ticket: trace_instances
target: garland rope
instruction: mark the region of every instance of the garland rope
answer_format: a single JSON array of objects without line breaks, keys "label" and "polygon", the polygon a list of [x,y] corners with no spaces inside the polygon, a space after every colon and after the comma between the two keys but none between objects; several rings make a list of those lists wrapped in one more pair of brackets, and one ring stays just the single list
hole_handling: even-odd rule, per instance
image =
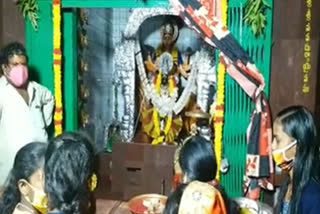
[{"label": "garland rope", "polygon": [[[153,116],[154,130],[157,137],[152,141],[152,145],[156,145],[162,143],[165,139],[166,136],[170,130],[172,123],[172,117],[173,116],[169,115],[167,117],[166,123],[164,128],[163,133],[161,133],[160,126],[160,121],[157,109],[154,106],[153,108]],[[162,74],[163,73],[159,72],[156,77],[155,83],[154,88],[155,86],[155,91],[159,94],[160,94],[161,88],[161,82]],[[173,76],[169,76],[168,83],[168,89],[169,95],[171,95],[176,87]]]},{"label": "garland rope", "polygon": [[56,136],[61,134],[62,132],[63,110],[61,80],[62,80],[61,63],[62,56],[61,51],[61,0],[52,0],[52,4],[53,24],[53,60],[54,82],[54,91],[55,101],[54,122],[54,126],[55,134]]},{"label": "garland rope", "polygon": [[[217,167],[216,180],[220,181],[220,168],[222,156],[222,144],[223,132],[224,112],[225,84],[225,80],[226,68],[223,62],[221,55],[219,57],[219,61],[217,71],[217,99],[215,107],[214,116],[213,116],[215,136],[214,141],[214,147],[217,163]],[[227,26],[227,0],[221,0],[221,17],[223,25]]]}]

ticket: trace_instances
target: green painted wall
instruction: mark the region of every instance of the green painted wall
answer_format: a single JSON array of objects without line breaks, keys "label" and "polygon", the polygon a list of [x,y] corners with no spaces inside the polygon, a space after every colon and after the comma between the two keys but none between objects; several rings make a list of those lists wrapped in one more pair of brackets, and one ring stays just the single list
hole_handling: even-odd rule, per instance
[{"label": "green painted wall", "polygon": [[64,119],[65,130],[69,131],[76,130],[78,127],[78,93],[77,77],[78,79],[77,70],[77,24],[76,9],[64,9],[63,12],[63,41],[63,70],[64,74],[63,79],[64,111]]},{"label": "green painted wall", "polygon": [[[103,7],[101,8],[114,7],[165,7],[169,5],[168,0],[148,0],[145,4],[142,0],[137,1],[125,0],[62,0],[62,17],[63,23],[62,34],[64,39],[62,40],[63,50],[63,75],[64,127],[65,130],[76,130],[78,127],[77,78],[77,24],[76,9],[71,9],[77,7]],[[26,20],[26,46],[29,59],[29,65],[31,72],[31,78],[48,88],[54,93],[53,74],[53,66],[52,53],[53,47],[52,40],[52,21],[51,0],[38,0],[38,5],[40,10],[39,15],[40,18],[38,23],[39,29],[35,31],[28,20]]]},{"label": "green painted wall", "polygon": [[40,18],[38,22],[39,27],[38,31],[34,31],[29,21],[26,19],[26,46],[27,52],[29,59],[29,65],[31,72],[31,78],[32,78],[48,88],[53,92],[54,89],[53,84],[53,76],[52,67],[53,63],[52,58],[52,49],[53,51],[52,37],[51,0],[38,0],[38,3],[40,10],[39,14]]},{"label": "green painted wall", "polygon": [[[35,31],[28,20],[26,20],[26,46],[29,59],[29,65],[31,72],[31,78],[50,89],[54,94],[53,73],[53,66],[52,53],[53,47],[52,40],[53,42],[52,33],[53,35],[52,27],[52,13],[51,0],[38,0],[38,3],[40,11],[39,13],[40,19],[38,23],[39,27],[38,31]],[[78,126],[77,111],[77,59],[76,54],[77,47],[76,40],[77,42],[76,29],[76,16],[75,9],[63,9],[63,38],[62,42],[63,48],[63,78],[64,126],[65,130],[76,130]]]},{"label": "green painted wall", "polygon": [[[251,112],[254,106],[251,100],[235,80],[228,75],[226,75],[225,88],[225,112],[223,132],[223,153],[230,163],[230,168],[227,174],[221,176],[221,183],[226,189],[229,196],[234,197],[238,197],[242,195],[243,176],[245,172],[246,155],[247,151],[246,132],[249,122]],[[265,35],[257,37],[254,36],[251,28],[243,23],[243,8],[247,0],[228,0],[228,28],[242,46],[249,54],[264,77],[266,85],[264,90],[268,96],[269,88],[269,84],[272,37],[271,33],[272,27],[272,9],[266,10],[267,20],[265,31]],[[272,0],[267,0],[267,2],[272,8]]]},{"label": "green painted wall", "polygon": [[[30,73],[30,78],[45,86],[53,93],[54,88],[53,79],[53,67],[52,52],[53,48],[52,39],[52,34],[51,4],[51,0],[38,0],[38,3],[40,11],[38,15],[41,17],[38,22],[39,29],[36,32],[33,28],[30,22],[26,18],[25,24],[26,48],[28,57],[28,61]],[[54,132],[53,129],[53,122],[48,130],[49,136],[52,136]]]},{"label": "green painted wall", "polygon": [[[168,0],[148,0],[146,4],[139,0],[62,0],[63,12],[63,70],[64,116],[64,124],[65,130],[74,130],[78,128],[77,79],[77,19],[75,11],[72,7],[123,7],[168,7]],[[231,164],[230,172],[226,175],[222,177],[222,183],[226,188],[230,196],[240,196],[242,191],[242,176],[244,172],[244,168],[246,149],[245,135],[247,126],[249,122],[249,117],[252,107],[251,101],[239,86],[235,82],[231,77],[227,76],[225,93],[226,97],[225,106],[225,122],[223,139],[224,149],[223,153],[229,160]],[[39,30],[35,32],[29,22],[26,21],[26,45],[29,58],[29,63],[31,70],[35,71],[32,76],[39,82],[53,91],[52,46],[52,25],[51,0],[38,0],[40,11]],[[257,63],[258,68],[261,69],[266,81],[266,86],[265,90],[268,95],[271,49],[272,9],[267,12],[268,20],[265,37],[261,37],[255,38],[248,27],[242,25],[241,18],[243,17],[242,10],[245,0],[229,0],[229,19],[228,24],[229,28],[238,40],[249,53]],[[268,0],[268,4],[272,5],[272,0]]]}]

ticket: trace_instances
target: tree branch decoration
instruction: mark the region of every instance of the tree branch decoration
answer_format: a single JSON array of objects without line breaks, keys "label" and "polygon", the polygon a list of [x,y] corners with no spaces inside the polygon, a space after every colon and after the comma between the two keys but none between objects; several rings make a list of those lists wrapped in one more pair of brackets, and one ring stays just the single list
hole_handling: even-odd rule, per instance
[{"label": "tree branch decoration", "polygon": [[258,36],[262,34],[265,28],[266,24],[266,14],[265,16],[266,9],[270,9],[271,8],[269,4],[264,0],[247,0],[247,1],[244,7],[245,15],[243,19],[246,24],[250,25],[255,36]]},{"label": "tree branch decoration", "polygon": [[38,21],[40,17],[38,16],[39,8],[37,2],[37,0],[18,0],[16,3],[19,8],[20,12],[22,13],[24,18],[28,17],[32,26],[36,32],[38,29]]}]

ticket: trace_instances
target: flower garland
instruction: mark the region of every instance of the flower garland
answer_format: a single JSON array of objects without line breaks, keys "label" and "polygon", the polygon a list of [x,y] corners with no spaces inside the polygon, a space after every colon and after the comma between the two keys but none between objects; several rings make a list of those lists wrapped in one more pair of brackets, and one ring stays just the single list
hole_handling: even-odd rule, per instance
[{"label": "flower garland", "polygon": [[94,173],[93,173],[90,178],[88,182],[88,186],[90,191],[92,192],[96,189],[98,181],[97,175]]},{"label": "flower garland", "polygon": [[[152,105],[156,107],[158,112],[162,115],[169,115],[173,113],[177,115],[181,112],[186,105],[192,92],[195,85],[198,72],[198,66],[192,66],[187,81],[186,85],[182,93],[178,99],[178,91],[174,90],[172,94],[170,94],[170,99],[163,99],[160,94],[155,91],[154,83],[150,83],[149,79],[146,74],[145,64],[143,60],[141,48],[139,42],[136,41],[135,57],[138,69],[139,77],[142,83],[142,87],[146,100],[150,101]],[[195,59],[196,64],[199,63]],[[117,57],[120,58],[122,57]]]},{"label": "flower garland", "polygon": [[[166,124],[164,128],[163,135],[161,132],[160,125],[159,114],[156,108],[154,106],[153,109],[153,118],[154,128],[155,132],[158,137],[156,138],[152,141],[152,145],[156,145],[163,142],[171,127],[172,123],[172,116],[170,115],[167,116]],[[168,83],[168,91],[170,96],[174,91],[176,88],[176,86],[175,81],[173,76],[169,76]],[[161,72],[159,72],[156,77],[154,86],[157,93],[160,94],[161,90],[161,80],[162,76]]]},{"label": "flower garland", "polygon": [[54,88],[55,104],[54,119],[54,123],[55,135],[58,135],[62,133],[63,108],[62,99],[61,78],[62,80],[61,69],[61,61],[62,57],[61,50],[61,0],[52,0],[53,25],[53,59],[54,81]]},{"label": "flower garland", "polygon": [[[213,117],[214,123],[215,138],[214,139],[214,146],[217,163],[217,171],[216,178],[219,182],[220,178],[220,169],[222,154],[222,137],[223,133],[224,111],[224,97],[225,77],[226,69],[222,59],[219,55],[219,60],[217,72],[217,98]],[[227,0],[222,0],[221,3],[221,15],[222,23],[227,26]]]}]

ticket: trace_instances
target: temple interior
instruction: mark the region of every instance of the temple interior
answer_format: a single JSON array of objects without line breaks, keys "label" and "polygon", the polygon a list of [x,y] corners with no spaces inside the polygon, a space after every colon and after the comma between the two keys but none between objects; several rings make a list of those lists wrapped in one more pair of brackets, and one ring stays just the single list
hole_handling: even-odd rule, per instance
[{"label": "temple interior", "polygon": [[[288,214],[305,213],[299,205],[305,202],[305,191],[315,190],[312,200],[320,199],[319,155],[314,152],[319,150],[320,98],[319,48],[320,34],[320,1],[305,0],[275,1],[269,0],[43,0],[9,0],[0,2],[0,149],[4,156],[0,158],[0,213],[26,213],[69,213],[62,207],[53,207],[55,196],[50,190],[71,190],[65,195],[76,193],[82,196],[77,202],[83,213],[154,214],[203,214],[196,210],[205,201],[213,204],[206,213]],[[30,172],[19,167],[29,167],[19,163],[33,162],[41,173],[40,186],[34,186],[30,175],[24,177],[16,172]],[[35,158],[36,148],[29,152],[24,159],[16,158],[23,147],[35,143],[46,142],[41,161]],[[36,202],[36,196],[29,197],[29,191],[39,188],[45,200]],[[7,205],[12,185],[19,200],[9,199],[13,204]],[[70,146],[72,141],[79,143],[66,154],[59,150]],[[49,184],[51,173],[57,173],[56,181]],[[179,212],[168,212],[174,202]],[[82,143],[87,148],[88,159],[81,149]],[[67,200],[62,203],[67,207],[71,204]],[[51,163],[54,155],[61,156]],[[73,187],[85,183],[71,192]],[[233,204],[237,212],[230,211]],[[25,183],[32,187],[25,190]],[[318,210],[316,203],[311,208]],[[211,197],[202,199],[207,193]],[[37,89],[45,94],[38,95]]]}]

